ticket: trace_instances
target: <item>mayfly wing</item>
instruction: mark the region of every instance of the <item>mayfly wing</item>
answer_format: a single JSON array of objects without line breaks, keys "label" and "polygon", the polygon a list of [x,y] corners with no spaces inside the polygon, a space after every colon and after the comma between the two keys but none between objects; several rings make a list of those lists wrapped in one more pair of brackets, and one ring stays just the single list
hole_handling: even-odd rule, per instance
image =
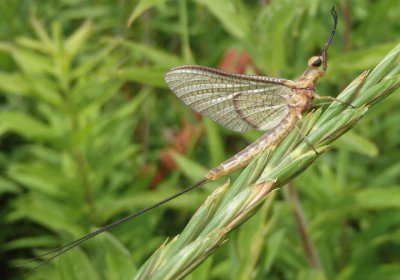
[{"label": "mayfly wing", "polygon": [[284,84],[290,84],[292,81],[281,79],[258,76],[236,74],[201,66],[191,65],[177,67],[170,70],[165,76],[165,81],[173,92],[187,105],[197,112],[223,126],[234,131],[241,132],[247,131],[253,128],[260,130],[267,130],[275,126],[287,115],[288,109],[288,99],[291,88]]}]

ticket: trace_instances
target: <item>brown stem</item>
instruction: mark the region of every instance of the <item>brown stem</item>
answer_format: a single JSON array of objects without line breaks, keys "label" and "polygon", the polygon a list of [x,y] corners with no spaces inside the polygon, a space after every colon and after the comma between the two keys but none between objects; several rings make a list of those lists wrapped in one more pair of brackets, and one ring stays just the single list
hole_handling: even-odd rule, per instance
[{"label": "brown stem", "polygon": [[303,246],[308,259],[313,269],[320,271],[323,271],[319,260],[310,238],[307,231],[307,227],[305,217],[293,183],[289,183],[286,188],[284,188],[286,194],[288,199],[291,204],[292,208],[298,228],[300,234],[303,242]]}]

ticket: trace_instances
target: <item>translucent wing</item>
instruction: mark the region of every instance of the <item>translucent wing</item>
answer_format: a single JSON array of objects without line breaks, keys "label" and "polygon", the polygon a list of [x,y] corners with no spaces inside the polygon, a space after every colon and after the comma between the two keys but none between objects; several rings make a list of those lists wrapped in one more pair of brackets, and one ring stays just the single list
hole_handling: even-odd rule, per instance
[{"label": "translucent wing", "polygon": [[202,115],[211,119],[217,123],[225,127],[238,132],[243,132],[255,128],[259,130],[267,130],[273,127],[285,117],[288,111],[287,98],[291,89],[283,85],[288,80],[258,76],[235,74],[200,66],[190,65],[173,68],[165,76],[165,81],[173,92],[187,105]]}]

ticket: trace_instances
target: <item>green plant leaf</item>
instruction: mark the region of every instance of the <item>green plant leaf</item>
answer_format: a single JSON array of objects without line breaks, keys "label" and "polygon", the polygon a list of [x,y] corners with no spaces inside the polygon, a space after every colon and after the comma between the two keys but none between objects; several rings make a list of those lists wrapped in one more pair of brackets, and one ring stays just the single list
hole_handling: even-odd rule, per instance
[{"label": "green plant leaf", "polygon": [[24,137],[29,138],[40,140],[47,140],[55,138],[54,134],[52,130],[49,126],[42,122],[22,112],[12,111],[4,111],[0,113],[0,136],[8,132],[14,132]]},{"label": "green plant leaf", "polygon": [[130,15],[127,24],[127,26],[131,26],[132,24],[136,19],[138,17],[144,13],[147,10],[159,4],[168,1],[166,0],[140,0],[138,4],[137,4],[135,8]]},{"label": "green plant leaf", "polygon": [[76,29],[74,33],[65,41],[64,46],[65,50],[69,55],[74,56],[79,50],[90,35],[92,32],[92,24],[89,22],[85,22],[85,23],[81,25],[78,29]]},{"label": "green plant leaf", "polygon": [[233,1],[225,0],[213,1],[211,0],[196,0],[196,2],[200,4],[205,6],[223,25],[230,34],[240,39],[244,39],[249,33],[248,25],[249,25],[244,16],[239,14],[237,5],[236,7]]},{"label": "green plant leaf", "polygon": [[126,79],[131,81],[154,86],[165,88],[166,86],[163,77],[166,71],[163,69],[151,67],[129,67],[108,73],[113,77],[117,77],[121,79]]},{"label": "green plant leaf", "polygon": [[204,175],[208,170],[204,167],[200,165],[196,162],[189,159],[185,156],[177,153],[172,153],[174,159],[179,167],[180,170],[189,178],[193,181],[195,182],[202,178]]},{"label": "green plant leaf", "polygon": [[339,147],[347,150],[352,151],[372,157],[376,157],[378,154],[378,149],[376,145],[368,139],[353,131],[350,131],[344,135],[333,144],[332,146],[337,148]]}]

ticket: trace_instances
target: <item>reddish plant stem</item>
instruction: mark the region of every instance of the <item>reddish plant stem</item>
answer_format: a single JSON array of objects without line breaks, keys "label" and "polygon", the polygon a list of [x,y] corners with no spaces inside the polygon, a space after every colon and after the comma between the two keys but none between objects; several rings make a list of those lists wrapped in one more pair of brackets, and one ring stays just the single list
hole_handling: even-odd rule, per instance
[{"label": "reddish plant stem", "polygon": [[303,211],[296,191],[293,183],[289,183],[286,188],[284,188],[288,199],[292,207],[293,212],[300,235],[303,242],[303,247],[312,268],[319,271],[323,271],[322,267],[318,258],[310,237],[307,230],[306,220]]}]

